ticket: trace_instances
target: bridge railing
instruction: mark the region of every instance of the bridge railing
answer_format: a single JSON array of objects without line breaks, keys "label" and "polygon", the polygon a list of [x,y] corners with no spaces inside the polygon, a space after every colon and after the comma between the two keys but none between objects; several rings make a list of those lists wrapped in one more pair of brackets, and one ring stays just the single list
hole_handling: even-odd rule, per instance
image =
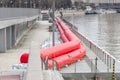
[{"label": "bridge railing", "polygon": [[[66,21],[69,26],[70,26],[72,27],[70,27],[73,32],[78,36],[81,41],[85,43],[88,48],[93,51],[98,58],[100,60],[106,65],[107,65],[108,70],[113,68],[113,64],[115,64],[115,71],[118,72],[119,71],[120,73],[120,67],[119,69],[120,63],[120,61],[118,60],[112,55],[103,49],[101,48],[96,44],[92,41],[87,38],[88,37],[82,36],[84,35],[80,33],[76,30],[78,29],[75,29],[75,26],[70,23]],[[73,26],[71,26],[71,25],[72,25]]]}]

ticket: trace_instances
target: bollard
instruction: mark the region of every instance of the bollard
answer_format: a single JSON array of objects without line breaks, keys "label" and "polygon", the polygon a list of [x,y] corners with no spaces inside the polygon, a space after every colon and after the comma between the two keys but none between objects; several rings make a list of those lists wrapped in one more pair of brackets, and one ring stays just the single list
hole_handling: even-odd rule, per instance
[{"label": "bollard", "polygon": [[115,80],[115,60],[113,60],[113,69],[112,76],[112,80]]},{"label": "bollard", "polygon": [[97,75],[96,77],[97,71],[97,62],[98,58],[96,56],[95,63],[95,71],[94,80],[97,80]]},{"label": "bollard", "polygon": [[48,70],[48,57],[49,59],[48,55],[45,60],[45,70]]}]

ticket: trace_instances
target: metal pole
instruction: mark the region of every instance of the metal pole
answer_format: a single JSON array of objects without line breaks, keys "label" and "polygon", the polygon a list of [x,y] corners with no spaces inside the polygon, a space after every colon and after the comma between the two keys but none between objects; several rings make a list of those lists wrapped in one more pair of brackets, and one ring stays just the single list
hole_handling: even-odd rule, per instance
[{"label": "metal pole", "polygon": [[93,70],[92,59],[90,59],[91,69],[91,73]]},{"label": "metal pole", "polygon": [[97,78],[96,73],[97,75],[97,60],[98,60],[96,56],[95,63],[95,73],[94,80],[98,79]]},{"label": "metal pole", "polygon": [[52,65],[52,70],[54,70],[54,64],[55,66],[54,61],[52,58],[52,63],[53,67]]},{"label": "metal pole", "polygon": [[45,60],[45,70],[48,70],[48,55]]},{"label": "metal pole", "polygon": [[112,80],[115,80],[115,60],[113,60],[113,69],[112,76]]},{"label": "metal pole", "polygon": [[55,5],[55,0],[53,0],[52,13],[53,25],[53,30],[52,28],[53,32],[52,38],[53,40],[52,41],[52,45],[55,46],[55,26],[54,17]]},{"label": "metal pole", "polygon": [[76,72],[76,62],[75,64],[75,74]]}]

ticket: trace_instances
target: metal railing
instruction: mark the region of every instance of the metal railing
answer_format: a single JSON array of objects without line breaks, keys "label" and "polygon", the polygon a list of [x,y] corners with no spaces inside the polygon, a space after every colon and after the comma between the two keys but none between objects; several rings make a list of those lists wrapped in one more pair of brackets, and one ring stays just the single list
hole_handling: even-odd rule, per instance
[{"label": "metal railing", "polygon": [[116,66],[115,65],[116,70],[114,71],[120,71],[120,68],[116,65],[119,65],[120,67],[120,61],[118,60],[112,55],[103,49],[101,48],[92,41],[88,39],[88,38],[84,36],[80,33],[74,28],[76,26],[71,26],[72,24],[67,21],[66,21],[68,25],[69,25],[71,29],[78,37],[82,42],[86,44],[89,49],[93,51],[98,58],[99,59],[105,64],[107,65],[108,69],[111,69],[112,67],[113,62],[115,62]]},{"label": "metal railing", "polygon": [[[99,67],[100,69],[99,65],[96,65],[102,60],[98,60],[96,57],[96,59],[92,59],[88,60],[90,59],[78,60],[72,64],[67,65],[60,70],[60,71],[63,75],[64,77],[68,76],[66,77],[72,77],[73,80],[74,80],[75,76],[76,78],[80,78],[84,77],[80,75],[84,75],[85,78],[88,78],[86,80],[90,79],[88,80],[93,80],[102,79],[111,80],[114,76],[115,80],[119,80],[120,78],[120,73],[111,71],[110,72],[106,72],[106,70],[102,72],[99,72]],[[88,63],[87,61],[91,62],[90,63],[89,65],[83,65],[84,61]],[[55,70],[58,68],[54,68],[58,66],[55,66],[50,69]],[[53,65],[56,64],[54,60],[53,61]],[[47,64],[48,66],[48,63]],[[103,66],[104,68],[104,65]]]},{"label": "metal railing", "polygon": [[111,69],[108,69],[107,65],[105,64],[99,59],[97,57],[93,59],[89,59],[86,57],[82,60],[76,59],[78,60],[74,59],[70,59],[70,61],[73,60],[71,61],[76,61],[70,64],[68,64],[61,68],[61,72],[64,73],[95,73],[104,72],[108,73],[111,72],[109,73],[113,72],[113,65],[115,67],[114,63],[111,63]]},{"label": "metal railing", "polygon": [[[106,51],[102,49],[97,45],[93,42],[89,40],[89,39],[85,37],[76,30],[78,29],[74,26],[72,26],[71,29],[79,38],[82,42],[84,42],[91,51],[93,51],[93,52],[95,56],[93,57],[89,57],[88,55],[88,59],[87,57],[86,62],[88,62],[89,65],[90,63],[91,72],[94,72],[95,68],[94,70],[96,64],[95,63],[97,57],[97,63],[98,65],[96,66],[101,67],[100,64],[104,66],[104,70],[100,69],[102,70],[97,70],[99,71],[103,70],[101,71],[112,72],[113,68],[113,64],[115,64],[115,72],[120,72],[120,67],[119,69],[120,63],[120,61],[118,60],[113,56]],[[50,45],[46,43],[50,42],[50,38],[46,40],[40,45],[47,44],[44,48],[43,46],[42,49],[49,47],[50,47]],[[67,22],[68,26],[70,24],[70,26],[73,24],[68,23]],[[54,60],[53,63],[55,63]],[[46,64],[48,64],[47,62]]]},{"label": "metal railing", "polygon": [[106,51],[102,49],[97,45],[93,42],[88,39],[81,34],[75,31],[74,32],[80,39],[81,40],[87,45],[88,48],[89,46],[90,50],[92,50],[95,54],[95,56],[96,54],[98,58],[99,57],[100,61],[101,59],[103,63],[104,61],[104,65],[105,63],[110,70],[112,67],[111,63],[112,65],[114,61],[117,62],[119,62],[120,64],[120,61],[116,59],[113,55],[110,54]]}]

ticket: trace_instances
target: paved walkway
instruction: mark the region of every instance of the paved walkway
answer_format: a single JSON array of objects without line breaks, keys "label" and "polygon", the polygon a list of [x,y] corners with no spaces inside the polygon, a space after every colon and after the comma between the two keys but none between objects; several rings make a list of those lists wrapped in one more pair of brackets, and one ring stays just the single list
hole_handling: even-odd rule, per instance
[{"label": "paved walkway", "polygon": [[0,53],[0,67],[1,71],[3,69],[12,69],[12,65],[14,64],[18,64],[19,63],[19,59],[22,53],[27,52],[29,52],[30,45],[32,41],[36,41],[37,44],[39,44],[43,42],[43,41],[49,37],[48,26],[44,25],[42,25],[34,24],[33,28],[25,35],[24,36],[17,46],[12,49],[9,50],[5,53]]}]

